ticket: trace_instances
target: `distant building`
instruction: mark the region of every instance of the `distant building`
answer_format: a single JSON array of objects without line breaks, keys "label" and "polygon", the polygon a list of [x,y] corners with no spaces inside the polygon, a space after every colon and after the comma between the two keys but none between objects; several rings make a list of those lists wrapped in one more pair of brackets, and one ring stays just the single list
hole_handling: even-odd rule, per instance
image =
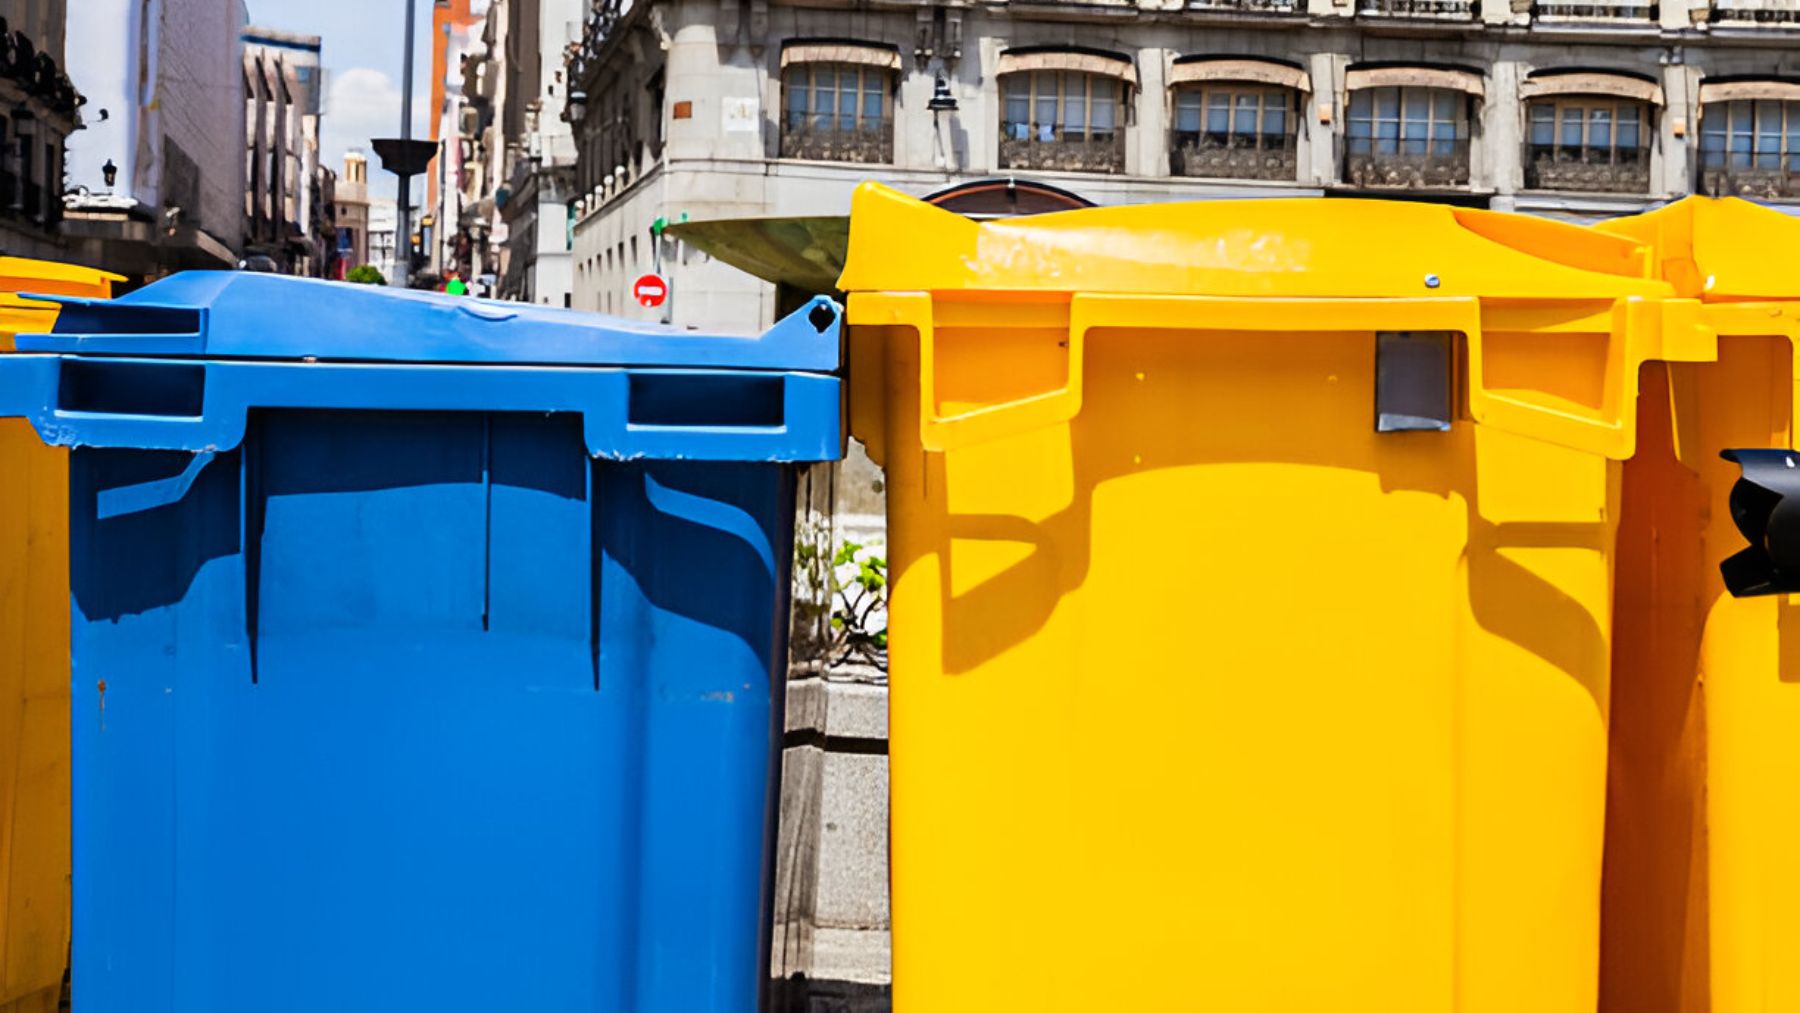
[{"label": "distant building", "polygon": [[60,232],[66,139],[79,127],[82,98],[64,65],[67,0],[0,0],[0,109],[10,110],[0,115],[0,181],[0,246],[12,255],[51,258],[63,256]]},{"label": "distant building", "polygon": [[243,29],[242,88],[244,123],[246,254],[270,258],[282,273],[324,277],[336,248],[336,206],[331,194],[336,175],[320,163],[319,145],[324,85],[321,38],[252,26]]},{"label": "distant building", "polygon": [[1108,204],[1244,195],[1374,195],[1530,212],[1585,222],[1637,211],[1688,193],[1733,194],[1800,210],[1800,0],[1106,0],[1018,3],[867,3],[844,0],[594,0],[569,82],[584,98],[576,119],[581,195],[575,229],[576,306],[646,316],[627,292],[633,276],[661,262],[674,277],[666,314],[701,328],[769,322],[793,297],[652,235],[657,219],[843,215],[856,183],[874,177],[918,195],[980,177],[1027,175]]},{"label": "distant building", "polygon": [[569,205],[574,197],[576,155],[572,131],[563,116],[569,90],[561,64],[562,55],[579,39],[583,0],[492,0],[478,43],[469,46],[460,93],[459,150],[466,153],[457,181],[463,193],[460,233],[449,246],[461,258],[456,266],[471,277],[494,276],[494,293],[502,298],[551,305],[571,304],[572,266]]},{"label": "distant building", "polygon": [[368,213],[368,263],[376,268],[391,285],[400,285],[397,251],[397,208],[395,200],[377,199],[370,202]]},{"label": "distant building", "polygon": [[351,151],[345,157],[344,172],[336,184],[337,227],[332,277],[341,278],[353,267],[370,263],[369,237],[370,219],[370,201],[367,181],[368,163],[365,155]]},{"label": "distant building", "polygon": [[179,269],[232,267],[237,263],[244,233],[244,163],[237,139],[243,136],[244,107],[238,100],[242,68],[239,32],[247,17],[241,0],[82,0],[66,21],[69,70],[89,99],[82,112],[85,128],[68,136],[63,232],[70,260],[122,273],[139,283]]}]

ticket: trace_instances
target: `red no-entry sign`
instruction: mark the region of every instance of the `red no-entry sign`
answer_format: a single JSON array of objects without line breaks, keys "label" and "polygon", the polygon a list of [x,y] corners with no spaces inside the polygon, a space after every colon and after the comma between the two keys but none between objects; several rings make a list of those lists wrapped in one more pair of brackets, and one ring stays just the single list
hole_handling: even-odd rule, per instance
[{"label": "red no-entry sign", "polygon": [[666,300],[668,295],[668,284],[665,279],[655,273],[648,273],[637,278],[632,287],[632,295],[642,306],[652,308],[661,306]]}]

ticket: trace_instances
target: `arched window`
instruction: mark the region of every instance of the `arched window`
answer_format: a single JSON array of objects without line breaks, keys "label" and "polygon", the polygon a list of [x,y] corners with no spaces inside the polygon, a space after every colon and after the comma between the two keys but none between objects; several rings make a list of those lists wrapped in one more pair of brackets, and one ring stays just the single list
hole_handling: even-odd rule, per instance
[{"label": "arched window", "polygon": [[1781,81],[1739,81],[1702,84],[1701,95],[1700,189],[1705,193],[1767,199],[1800,199],[1800,83]]},{"label": "arched window", "polygon": [[1470,178],[1470,140],[1474,106],[1481,94],[1481,78],[1469,71],[1429,68],[1376,68],[1350,71],[1346,81],[1350,94],[1346,140],[1346,179],[1355,185],[1378,188],[1446,188],[1467,186]]},{"label": "arched window", "polygon": [[1521,95],[1526,101],[1525,183],[1527,188],[1620,193],[1648,193],[1654,112],[1661,103],[1661,90],[1652,81],[1610,73],[1572,72],[1534,75],[1521,84]]},{"label": "arched window", "polygon": [[779,149],[783,158],[866,163],[891,163],[893,159],[893,94],[900,64],[897,50],[851,43],[791,43],[782,51],[783,110]]},{"label": "arched window", "polygon": [[1297,172],[1297,131],[1301,95],[1310,88],[1307,75],[1297,68],[1257,60],[1223,59],[1175,63],[1170,75],[1172,94],[1171,171],[1176,175],[1228,178],[1295,179]]},{"label": "arched window", "polygon": [[1001,111],[1000,168],[1118,173],[1125,169],[1124,145],[1128,103],[1135,77],[1131,64],[1122,57],[1081,52],[1042,51],[1002,53],[1000,65]]}]

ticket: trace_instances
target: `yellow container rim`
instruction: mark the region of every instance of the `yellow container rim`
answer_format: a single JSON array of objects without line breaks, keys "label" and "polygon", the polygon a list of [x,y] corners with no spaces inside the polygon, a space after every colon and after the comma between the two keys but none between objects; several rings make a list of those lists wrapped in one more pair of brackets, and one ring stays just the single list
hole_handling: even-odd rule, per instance
[{"label": "yellow container rim", "polygon": [[1102,207],[983,222],[971,220],[874,183],[863,183],[853,197],[847,260],[837,286],[847,292],[1043,292],[1198,295],[1246,298],[1467,298],[1543,301],[1666,297],[1673,294],[1670,284],[1656,277],[1650,247],[1639,239],[1527,216],[1400,201],[1318,198],[1223,200]]},{"label": "yellow container rim", "polygon": [[1787,258],[1771,255],[1776,250],[1800,247],[1800,221],[1782,212],[1737,198],[1695,197],[1686,198],[1645,214],[1606,221],[1594,227],[1597,231],[1632,239],[1654,248],[1657,270],[1684,297],[1720,302],[1800,298],[1800,273]]}]

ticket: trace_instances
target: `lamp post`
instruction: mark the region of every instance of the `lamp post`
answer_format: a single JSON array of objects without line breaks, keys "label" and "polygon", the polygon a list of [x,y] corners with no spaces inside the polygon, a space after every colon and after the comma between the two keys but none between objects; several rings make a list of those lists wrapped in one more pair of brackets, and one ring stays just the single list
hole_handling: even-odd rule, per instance
[{"label": "lamp post", "polygon": [[939,75],[935,80],[934,92],[927,104],[927,109],[932,112],[934,132],[938,147],[937,159],[939,168],[950,168],[952,145],[946,143],[942,122],[943,115],[956,113],[959,106],[945,78]]},{"label": "lamp post", "polygon": [[410,247],[411,200],[410,191],[411,178],[424,172],[437,152],[436,143],[412,140],[412,113],[415,0],[406,0],[405,11],[400,138],[372,139],[372,144],[385,169],[398,177],[397,210],[397,246],[407,247],[407,253],[401,260],[397,272],[401,287],[409,287],[412,274]]}]

